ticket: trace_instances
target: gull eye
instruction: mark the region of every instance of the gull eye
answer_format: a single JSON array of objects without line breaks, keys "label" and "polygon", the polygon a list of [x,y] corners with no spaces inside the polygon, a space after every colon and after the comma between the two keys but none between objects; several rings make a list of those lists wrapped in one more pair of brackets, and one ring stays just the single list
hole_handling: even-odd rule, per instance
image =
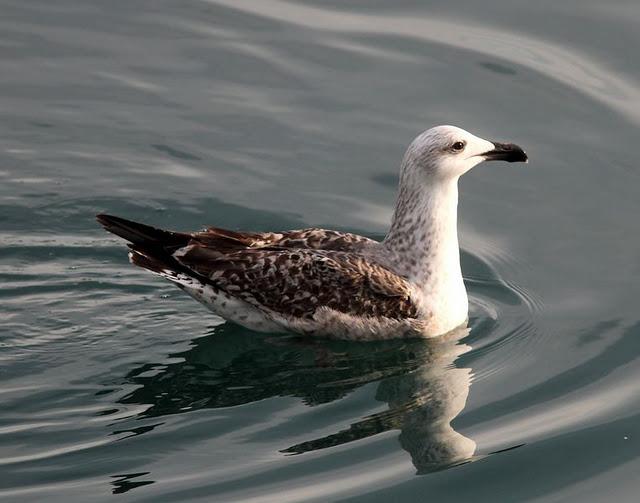
[{"label": "gull eye", "polygon": [[464,141],[456,141],[451,147],[452,150],[456,152],[460,152],[464,149],[466,144],[465,143]]}]

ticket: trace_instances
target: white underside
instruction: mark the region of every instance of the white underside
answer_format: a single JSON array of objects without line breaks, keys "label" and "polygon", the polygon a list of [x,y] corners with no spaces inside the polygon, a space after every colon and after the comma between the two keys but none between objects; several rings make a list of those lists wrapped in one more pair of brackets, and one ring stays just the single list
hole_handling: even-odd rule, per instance
[{"label": "white underside", "polygon": [[262,332],[280,332],[284,330],[282,326],[272,320],[261,310],[244,301],[229,295],[222,291],[214,289],[212,286],[204,284],[189,276],[180,274],[174,277],[167,277],[172,281],[178,284],[183,290],[216,314],[229,321],[234,322],[251,330]]}]

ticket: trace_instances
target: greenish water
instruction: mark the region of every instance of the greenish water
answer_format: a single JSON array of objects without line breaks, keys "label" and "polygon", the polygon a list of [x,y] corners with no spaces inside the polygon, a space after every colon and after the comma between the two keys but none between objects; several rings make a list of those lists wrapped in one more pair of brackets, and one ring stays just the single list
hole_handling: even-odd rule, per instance
[{"label": "greenish water", "polygon": [[[638,497],[640,337],[639,183],[635,149],[640,118],[639,5],[635,2],[489,0],[485,2],[215,0],[207,1],[0,1],[0,499],[10,501],[348,501],[635,502]],[[462,179],[460,211],[464,272],[471,298],[470,332],[436,342],[343,343],[253,333],[225,323],[169,284],[128,264],[123,244],[97,227],[93,215],[103,210],[169,228],[196,229],[209,224],[249,230],[333,226],[377,237],[384,235],[394,198],[398,164],[408,142],[423,129],[441,123],[453,123],[487,138],[517,142],[528,151],[529,165],[483,164]]]}]

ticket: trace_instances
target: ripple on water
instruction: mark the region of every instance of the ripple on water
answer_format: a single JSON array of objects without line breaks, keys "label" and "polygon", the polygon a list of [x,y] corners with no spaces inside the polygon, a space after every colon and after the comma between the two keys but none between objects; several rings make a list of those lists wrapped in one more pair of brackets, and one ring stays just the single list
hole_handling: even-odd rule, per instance
[{"label": "ripple on water", "polygon": [[[538,328],[536,320],[543,307],[538,297],[515,283],[502,279],[494,266],[494,255],[485,253],[493,246],[484,246],[482,254],[463,253],[463,269],[465,273],[465,280],[470,300],[470,335],[465,341],[474,348],[463,359],[465,363],[474,367],[474,380],[478,381],[505,370],[516,367],[528,357],[536,351],[536,347],[543,342],[545,335]],[[503,269],[512,267],[508,254],[501,250],[497,259]],[[478,365],[480,358],[482,363]]]},{"label": "ripple on water", "polygon": [[[546,426],[533,428],[525,417],[500,418],[500,412],[465,412],[467,400],[475,385],[521,362],[544,338],[535,321],[544,306],[528,291],[500,278],[490,258],[469,251],[462,256],[471,305],[470,328],[434,341],[391,341],[364,343],[313,340],[253,333],[226,323],[208,329],[201,322],[202,307],[126,265],[95,264],[68,269],[64,257],[81,264],[89,248],[72,239],[73,252],[56,249],[51,288],[38,290],[32,282],[38,272],[25,267],[9,278],[15,300],[10,306],[16,340],[6,340],[16,360],[26,356],[20,349],[30,338],[35,360],[33,384],[4,394],[12,414],[1,419],[0,441],[6,448],[3,464],[14,474],[24,467],[60,466],[48,475],[58,485],[70,481],[63,468],[92,459],[105,460],[74,475],[92,484],[109,472],[112,493],[151,489],[158,480],[171,484],[177,498],[199,493],[220,496],[226,501],[247,499],[246,487],[260,487],[266,501],[277,492],[287,491],[293,500],[301,494],[346,494],[364,487],[393,485],[418,474],[434,473],[483,458],[497,450],[516,446],[530,440],[523,431],[539,437],[567,426],[563,413],[592,403],[582,397],[538,411],[537,416]],[[74,325],[74,308],[93,311],[93,325],[82,325],[82,335],[53,330],[47,335],[31,334],[15,320],[36,303],[47,307]],[[188,474],[169,473],[155,459],[176,454],[175,438],[180,439],[179,451],[189,460]],[[48,364],[57,361],[55,372],[70,375],[68,385],[50,385]],[[87,273],[110,278],[89,283],[86,289],[69,288]],[[122,254],[119,248],[103,250],[110,261]],[[331,475],[336,483],[328,487],[317,474]],[[211,463],[211,452],[226,459],[225,464]],[[458,415],[464,416],[464,429],[454,427]],[[25,249],[38,256],[38,246],[31,242]],[[80,355],[95,354],[85,366]],[[503,266],[509,259],[503,252],[499,258]],[[28,437],[30,448],[18,448]],[[629,395],[621,392],[619,404]],[[130,454],[122,460],[122,448]],[[616,323],[602,330],[618,328]]]},{"label": "ripple on water", "polygon": [[[11,395],[13,416],[0,425],[0,437],[17,446],[21,438],[55,435],[56,439],[8,454],[2,463],[11,467],[40,465],[55,457],[62,466],[89,457],[108,457],[124,448],[136,453],[150,437],[159,449],[170,449],[171,438],[181,437],[182,446],[200,452],[192,442],[203,442],[211,452],[226,452],[229,457],[225,466],[216,466],[194,478],[230,497],[248,483],[264,484],[278,471],[303,466],[301,477],[313,484],[313,473],[326,463],[346,468],[355,455],[364,457],[374,470],[393,459],[394,470],[386,469],[386,481],[443,470],[482,457],[474,441],[449,425],[464,408],[471,383],[499,371],[506,362],[516,365],[523,339],[535,338],[533,318],[538,305],[524,291],[501,280],[490,264],[478,255],[464,254],[472,310],[470,330],[462,330],[437,341],[391,341],[368,343],[307,340],[296,337],[259,335],[226,323],[203,333],[203,326],[185,334],[185,313],[192,312],[197,320],[202,308],[169,287],[158,289],[160,283],[121,262],[117,266],[90,264],[94,241],[74,238],[54,242],[16,242],[4,252],[11,261],[29,254],[39,259],[22,263],[18,273],[3,271],[9,281],[12,337],[3,341],[12,350],[14,363],[27,357],[26,347],[36,367],[44,373],[33,381],[46,383],[47,363],[58,358],[58,371],[67,366],[74,387],[45,388],[36,385]],[[149,473],[149,456],[133,456],[128,463],[110,463],[114,494],[152,485],[158,474],[157,466]],[[21,313],[37,303],[48,310],[52,328],[38,335],[20,324]],[[77,325],[76,311],[93,311],[92,325]],[[90,349],[104,354],[92,358],[88,367],[76,363]],[[121,255],[121,250],[109,246],[100,252],[109,260]],[[35,278],[45,272],[51,277],[46,288],[38,288]],[[342,474],[346,488],[358,483]],[[109,337],[117,349],[104,352]],[[97,388],[82,386],[80,381],[100,384]],[[34,402],[45,414],[32,412]],[[397,442],[405,454],[398,457]],[[372,483],[368,475],[360,483]],[[330,490],[320,483],[318,491]],[[240,453],[255,452],[250,458]],[[66,261],[76,264],[71,270]]]},{"label": "ripple on water", "polygon": [[[637,78],[623,48],[635,46],[620,6],[556,8],[553,23],[543,23],[549,12],[530,3],[489,2],[475,10],[407,2],[281,1],[203,0],[142,13],[121,3],[116,9],[88,1],[6,5],[0,19],[4,107],[1,183],[0,312],[0,452],[0,497],[86,501],[126,492],[139,500],[328,501],[379,492],[379,500],[402,500],[401,484],[412,485],[408,500],[418,494],[441,500],[495,500],[498,485],[514,500],[563,499],[554,489],[593,486],[637,455],[632,436],[637,419],[637,356],[640,352],[633,280],[633,234],[637,209],[633,191],[633,127],[640,119]],[[463,200],[482,213],[462,213],[463,224],[493,223],[492,216],[519,212],[506,228],[509,244],[477,239],[463,227],[464,266],[471,307],[469,329],[435,341],[391,341],[363,344],[255,334],[223,323],[168,285],[128,266],[122,249],[87,223],[99,209],[161,220],[168,225],[217,222],[240,228],[300,227],[312,219],[380,230],[387,222],[401,144],[424,125],[455,120],[477,128],[505,127],[537,150],[538,169],[520,172],[526,184],[505,177],[467,178]],[[525,216],[543,244],[526,253],[527,233],[514,222]],[[578,299],[552,299],[559,282],[572,284]],[[537,255],[549,270],[519,275]],[[597,268],[603,256],[619,265],[624,274]],[[579,295],[592,296],[599,313],[588,313]],[[544,288],[545,305],[524,284]],[[626,256],[609,245],[625,241]],[[606,42],[591,33],[616,33]],[[527,446],[508,453],[491,453],[523,444]],[[518,260],[508,251],[518,243]]]},{"label": "ripple on water", "polygon": [[[282,0],[269,0],[259,3],[241,3],[230,0],[206,0],[210,3],[223,6],[270,20],[289,23],[306,28],[328,30],[332,33],[353,37],[371,34],[381,37],[397,36],[440,46],[444,45],[462,50],[480,53],[493,58],[503,58],[513,66],[523,66],[543,74],[545,78],[557,81],[607,106],[634,123],[640,120],[638,111],[627,104],[639,101],[640,92],[633,81],[607,67],[606,63],[593,58],[590,54],[567,45],[562,45],[523,31],[513,31],[504,27],[488,26],[459,18],[454,21],[444,17],[416,17],[404,14],[367,14],[334,10],[307,5],[289,3]],[[515,70],[501,63],[483,63],[483,68],[512,75]]]}]

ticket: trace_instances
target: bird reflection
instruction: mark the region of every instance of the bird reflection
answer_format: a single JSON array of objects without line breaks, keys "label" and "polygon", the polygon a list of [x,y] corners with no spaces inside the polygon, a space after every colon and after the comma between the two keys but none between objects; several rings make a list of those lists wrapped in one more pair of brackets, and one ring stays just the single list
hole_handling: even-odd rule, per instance
[{"label": "bird reflection", "polygon": [[195,340],[188,351],[171,356],[180,357],[182,361],[161,366],[148,364],[128,373],[127,380],[141,386],[122,399],[123,403],[151,404],[141,416],[151,417],[180,413],[193,409],[230,407],[278,396],[296,396],[309,406],[332,402],[369,383],[379,382],[375,399],[387,403],[387,410],[361,419],[346,429],[324,437],[309,440],[283,449],[284,454],[295,455],[344,444],[391,430],[400,430],[399,440],[401,447],[409,453],[419,474],[435,471],[468,461],[474,455],[476,443],[455,431],[449,423],[464,409],[469,390],[472,369],[455,367],[454,360],[471,348],[459,341],[469,332],[465,327],[435,340],[396,340],[372,342],[358,342],[314,340],[283,336],[267,336],[250,332],[231,324],[225,324],[215,328],[212,334]]}]

